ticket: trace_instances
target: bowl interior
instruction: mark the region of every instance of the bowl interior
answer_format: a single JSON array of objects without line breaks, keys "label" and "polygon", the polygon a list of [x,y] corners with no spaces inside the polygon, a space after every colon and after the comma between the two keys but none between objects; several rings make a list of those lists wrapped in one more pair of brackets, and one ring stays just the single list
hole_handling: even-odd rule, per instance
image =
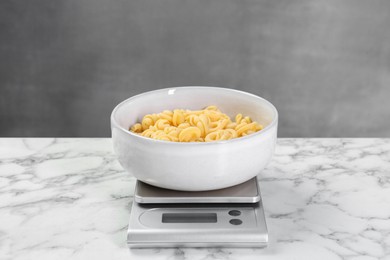
[{"label": "bowl interior", "polygon": [[128,99],[119,104],[113,111],[112,118],[119,126],[127,130],[132,125],[141,121],[146,114],[155,113],[159,113],[164,110],[183,109],[198,110],[210,105],[216,105],[223,112],[230,116],[233,121],[236,114],[241,113],[245,116],[250,116],[255,121],[266,127],[272,123],[277,117],[277,112],[274,106],[266,100],[257,96],[247,93],[231,89],[208,87],[177,87],[179,88],[163,89],[144,93]]}]

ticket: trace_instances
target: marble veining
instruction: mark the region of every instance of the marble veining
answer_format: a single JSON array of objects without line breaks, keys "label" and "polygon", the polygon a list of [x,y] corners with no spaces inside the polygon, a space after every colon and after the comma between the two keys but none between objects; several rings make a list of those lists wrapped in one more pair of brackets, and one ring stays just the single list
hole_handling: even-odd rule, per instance
[{"label": "marble veining", "polygon": [[181,259],[368,259],[390,259],[390,139],[279,139],[273,160],[264,171],[259,174],[259,179],[270,237],[269,247],[265,249],[205,248],[135,249],[129,250],[126,245],[126,234],[135,179],[120,166],[113,153],[110,139],[86,138],[63,138],[59,139],[45,138],[2,138],[0,142],[0,259]]}]

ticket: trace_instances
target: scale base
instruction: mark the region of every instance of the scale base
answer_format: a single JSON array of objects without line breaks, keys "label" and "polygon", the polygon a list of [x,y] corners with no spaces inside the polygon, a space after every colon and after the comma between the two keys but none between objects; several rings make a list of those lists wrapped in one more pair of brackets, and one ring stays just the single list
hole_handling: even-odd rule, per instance
[{"label": "scale base", "polygon": [[262,204],[259,202],[252,204],[234,204],[212,205],[209,204],[174,207],[176,205],[159,205],[163,207],[155,207],[158,205],[142,205],[137,203],[133,203],[131,216],[128,231],[127,243],[130,248],[195,247],[267,247],[268,235]]}]

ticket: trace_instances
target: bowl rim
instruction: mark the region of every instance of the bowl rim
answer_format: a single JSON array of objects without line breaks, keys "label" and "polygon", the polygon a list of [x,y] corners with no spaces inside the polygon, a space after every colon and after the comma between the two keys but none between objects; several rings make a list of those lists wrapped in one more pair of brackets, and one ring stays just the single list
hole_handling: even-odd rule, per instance
[{"label": "bowl rim", "polygon": [[[178,87],[173,87],[158,89],[141,93],[130,97],[117,104],[113,110],[110,117],[111,121],[111,128],[114,126],[126,134],[130,135],[150,143],[156,143],[172,145],[182,145],[180,146],[189,145],[206,145],[210,146],[236,142],[256,137],[270,131],[278,122],[278,112],[275,106],[270,102],[264,98],[251,93],[239,90],[228,88],[209,86],[180,86]],[[175,90],[178,89],[210,89],[226,91],[234,92],[240,94],[250,96],[261,100],[268,104],[274,112],[275,116],[271,122],[271,123],[261,130],[255,133],[242,137],[225,140],[209,142],[176,142],[160,140],[155,139],[142,136],[134,133],[129,130],[124,128],[115,120],[114,116],[117,110],[126,103],[130,101],[152,93],[169,91],[170,90]]]}]

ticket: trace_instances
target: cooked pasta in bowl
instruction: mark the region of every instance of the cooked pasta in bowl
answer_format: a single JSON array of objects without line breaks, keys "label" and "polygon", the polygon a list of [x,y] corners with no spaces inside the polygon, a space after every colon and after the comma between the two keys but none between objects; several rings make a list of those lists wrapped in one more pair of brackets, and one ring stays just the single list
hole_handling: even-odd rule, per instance
[{"label": "cooked pasta in bowl", "polygon": [[263,127],[249,117],[245,117],[241,114],[237,114],[234,121],[226,114],[222,113],[216,106],[208,106],[204,109],[198,110],[192,110],[176,109],[172,111],[168,110],[162,111],[164,112],[145,115],[140,122],[131,126],[129,130],[142,136],[149,137],[157,140],[161,140],[177,142],[209,142],[227,140],[245,136],[260,131]]},{"label": "cooked pasta in bowl", "polygon": [[267,100],[249,93],[231,89],[211,87],[178,87],[147,92],[130,98],[117,105],[111,114],[111,125],[114,150],[123,168],[140,180],[158,187],[178,190],[195,191],[219,189],[235,185],[247,181],[260,173],[272,158],[277,136],[278,113],[275,107]]}]

